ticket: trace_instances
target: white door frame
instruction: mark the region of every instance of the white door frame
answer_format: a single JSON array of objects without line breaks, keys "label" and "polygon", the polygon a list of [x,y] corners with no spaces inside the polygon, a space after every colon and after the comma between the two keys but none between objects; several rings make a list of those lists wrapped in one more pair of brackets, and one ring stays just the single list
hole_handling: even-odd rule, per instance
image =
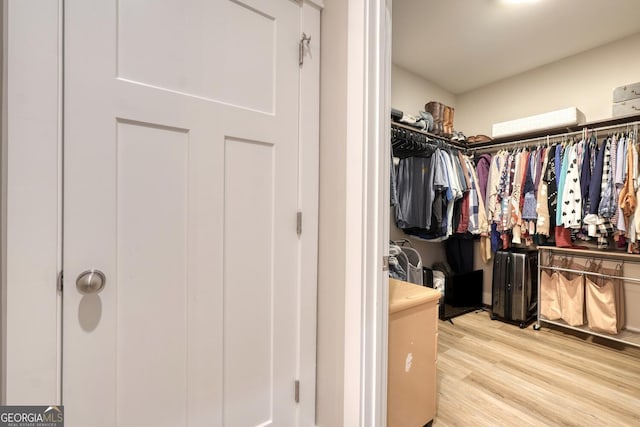
[{"label": "white door frame", "polygon": [[0,257],[0,291],[0,379],[0,403],[5,402],[5,387],[6,369],[5,356],[6,318],[5,314],[7,309],[6,300],[6,242],[7,223],[6,218],[7,186],[7,134],[6,130],[7,120],[6,80],[6,53],[7,25],[6,14],[7,2],[3,2],[0,6],[0,44],[2,47],[2,52],[0,55],[0,103],[1,107],[0,126],[0,254],[4,254]]},{"label": "white door frame", "polygon": [[[3,304],[9,301],[2,313],[2,353],[4,357],[2,381],[3,403],[51,404],[60,402],[59,348],[60,320],[59,298],[55,286],[60,264],[60,217],[61,79],[62,59],[60,45],[63,0],[5,1],[5,69],[7,109],[3,109],[3,149],[5,165],[0,176],[6,177],[6,202],[1,213],[7,230],[1,236],[3,245],[1,271]],[[386,25],[383,20],[386,0],[353,0],[348,3],[348,19],[335,24],[349,34],[349,63],[346,71],[350,82],[347,107],[349,114],[345,135],[349,136],[348,155],[357,169],[345,183],[350,200],[349,209],[340,214],[349,226],[340,244],[348,246],[348,271],[343,277],[344,321],[336,326],[342,331],[344,349],[342,362],[345,375],[332,380],[334,387],[342,390],[341,417],[345,425],[384,425],[386,417],[386,353],[387,281],[381,265],[388,234],[388,199],[386,154],[388,150],[388,57],[381,55]],[[337,0],[324,0],[326,9],[336,7]],[[318,367],[325,362],[319,352]],[[320,264],[319,271],[333,266]],[[325,46],[329,51],[340,46]]]},{"label": "white door frame", "polygon": [[321,166],[319,271],[318,294],[318,426],[382,426],[386,424],[386,367],[388,304],[388,280],[383,268],[383,256],[386,252],[388,233],[388,151],[388,93],[390,60],[385,43],[387,27],[385,17],[387,6],[386,0],[324,0],[325,6],[322,17],[321,120]]},{"label": "white door frame", "polygon": [[298,208],[303,213],[302,224],[302,239],[300,249],[301,264],[300,273],[299,317],[302,327],[299,333],[300,346],[298,378],[300,382],[300,410],[298,416],[298,426],[315,425],[316,409],[316,356],[318,259],[318,228],[319,154],[319,121],[320,77],[320,19],[323,6],[322,1],[312,0],[304,0],[301,11],[301,32],[310,37],[313,42],[309,44],[300,73],[300,91],[299,146],[301,183],[299,187]]},{"label": "white door frame", "polygon": [[[389,131],[387,98],[387,53],[385,49],[386,27],[386,0],[362,0],[349,2],[349,28],[360,30],[350,34],[350,47],[357,52],[349,54],[349,59],[357,64],[361,63],[361,67],[348,66],[348,90],[351,96],[348,100],[347,154],[349,167],[353,167],[352,161],[357,159],[363,167],[351,183],[347,179],[347,214],[350,219],[347,223],[347,231],[357,244],[360,249],[350,247],[347,251],[347,285],[353,280],[361,286],[351,288],[347,286],[346,316],[347,322],[346,329],[350,330],[350,314],[360,314],[360,330],[359,342],[348,337],[345,342],[346,372],[350,372],[349,364],[355,370],[359,368],[360,375],[358,388],[345,377],[345,389],[353,400],[353,405],[345,403],[344,425],[375,426],[386,425],[387,332],[388,320],[388,277],[383,268],[383,256],[387,253],[389,229],[388,215],[389,185]],[[359,414],[349,409],[358,407]],[[355,199],[360,206],[352,205]],[[357,398],[360,405],[355,405]]]}]

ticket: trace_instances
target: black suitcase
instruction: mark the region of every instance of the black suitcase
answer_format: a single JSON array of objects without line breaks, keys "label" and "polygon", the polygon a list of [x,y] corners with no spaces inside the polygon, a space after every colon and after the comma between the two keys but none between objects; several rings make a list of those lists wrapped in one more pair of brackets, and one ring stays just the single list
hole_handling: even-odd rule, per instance
[{"label": "black suitcase", "polygon": [[512,321],[527,322],[535,315],[537,307],[537,284],[538,280],[537,271],[537,252],[516,252],[512,253],[512,257],[511,268],[512,272],[511,281],[511,306],[510,317]]},{"label": "black suitcase", "polygon": [[512,251],[497,251],[494,261],[492,288],[492,318],[517,323],[522,328],[526,327],[535,317],[537,300],[537,252],[533,251],[516,250]]},{"label": "black suitcase", "polygon": [[509,269],[510,271],[509,265],[511,261],[510,253],[505,251],[499,251],[495,253],[493,268],[492,289],[492,318],[496,317],[505,318],[510,309],[506,296],[508,291],[507,287],[509,282],[508,277]]}]

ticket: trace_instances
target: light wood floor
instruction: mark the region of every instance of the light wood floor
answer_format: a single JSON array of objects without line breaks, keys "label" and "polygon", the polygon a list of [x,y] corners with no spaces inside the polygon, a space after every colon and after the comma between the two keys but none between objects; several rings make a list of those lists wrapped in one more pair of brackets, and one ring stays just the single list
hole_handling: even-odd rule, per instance
[{"label": "light wood floor", "polygon": [[592,337],[579,336],[544,326],[537,332],[530,326],[524,330],[507,323],[490,320],[488,312],[474,312],[453,319],[454,325],[439,320],[438,377],[438,393],[437,416],[433,426],[640,426],[640,348],[602,345]]}]

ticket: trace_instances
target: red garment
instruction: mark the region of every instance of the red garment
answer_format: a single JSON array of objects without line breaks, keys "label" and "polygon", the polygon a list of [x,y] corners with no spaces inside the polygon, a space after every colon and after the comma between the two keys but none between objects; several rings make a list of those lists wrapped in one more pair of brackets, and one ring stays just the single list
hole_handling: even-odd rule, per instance
[{"label": "red garment", "polygon": [[464,193],[461,206],[461,211],[460,220],[457,228],[455,232],[458,233],[467,233],[469,225],[469,191]]},{"label": "red garment", "polygon": [[527,173],[527,171],[530,165],[530,154],[528,151],[523,153],[524,161],[524,166],[523,170],[524,172],[522,178],[520,195],[519,208],[520,216],[522,216],[523,209],[524,205],[525,192],[524,191]]}]

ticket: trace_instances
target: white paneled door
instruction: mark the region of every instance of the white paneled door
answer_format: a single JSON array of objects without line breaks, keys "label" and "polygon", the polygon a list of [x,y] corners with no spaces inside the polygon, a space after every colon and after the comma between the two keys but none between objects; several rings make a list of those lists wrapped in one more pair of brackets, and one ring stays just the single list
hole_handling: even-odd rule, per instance
[{"label": "white paneled door", "polygon": [[[296,230],[298,187],[298,135],[300,4],[291,0],[66,0],[64,18],[64,230],[63,403],[68,427],[294,426],[297,420],[294,390],[298,360],[298,238]],[[104,288],[97,293],[99,274],[85,275],[85,294],[76,288],[76,279],[86,270],[100,270],[107,279]]]}]

